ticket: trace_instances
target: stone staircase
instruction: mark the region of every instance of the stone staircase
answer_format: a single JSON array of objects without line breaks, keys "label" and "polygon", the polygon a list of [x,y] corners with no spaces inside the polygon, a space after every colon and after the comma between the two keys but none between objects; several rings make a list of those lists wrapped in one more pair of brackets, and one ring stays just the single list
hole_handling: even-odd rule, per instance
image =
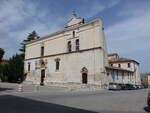
[{"label": "stone staircase", "polygon": [[72,83],[50,83],[46,85],[49,85],[47,86],[56,87],[61,87],[66,88],[72,91],[79,90],[101,90],[102,89],[100,85],[88,84]]},{"label": "stone staircase", "polygon": [[87,84],[73,83],[56,83],[52,82],[54,83],[48,83],[43,86],[41,86],[38,84],[23,83],[22,86],[23,86],[23,90],[25,91],[29,90],[27,91],[37,90],[37,89],[42,91],[43,90],[49,90],[49,88],[59,89],[57,90],[62,89],[72,91],[91,91],[102,90],[103,88],[99,85],[91,84]]}]

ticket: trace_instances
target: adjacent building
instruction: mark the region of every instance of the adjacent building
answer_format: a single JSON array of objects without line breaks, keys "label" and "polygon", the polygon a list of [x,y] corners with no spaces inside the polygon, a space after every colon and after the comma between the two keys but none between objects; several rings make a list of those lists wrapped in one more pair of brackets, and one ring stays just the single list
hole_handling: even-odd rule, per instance
[{"label": "adjacent building", "polygon": [[145,73],[141,74],[141,84],[145,86],[146,88],[146,86],[150,86],[150,73]]},{"label": "adjacent building", "polygon": [[7,59],[2,59],[1,58],[0,63],[8,63],[10,61]]},{"label": "adjacent building", "polygon": [[108,54],[109,67],[106,67],[107,71],[108,81],[119,83],[124,83],[137,84],[141,84],[141,81],[139,69],[139,63],[136,61],[131,59],[125,58],[120,57],[117,53],[112,53],[114,54]]},{"label": "adjacent building", "polygon": [[121,58],[116,54],[107,55],[106,41],[105,40],[104,31],[101,19],[97,19],[87,22],[85,22],[83,18],[80,18],[75,15],[67,22],[66,26],[63,30],[56,32],[44,37],[31,41],[26,43],[25,48],[25,59],[24,64],[25,72],[27,75],[25,82],[27,83],[34,84],[48,85],[55,84],[78,84],[80,85],[85,84],[92,85],[96,85],[101,87],[111,82],[125,83],[140,84],[139,77],[139,63],[133,60]]}]

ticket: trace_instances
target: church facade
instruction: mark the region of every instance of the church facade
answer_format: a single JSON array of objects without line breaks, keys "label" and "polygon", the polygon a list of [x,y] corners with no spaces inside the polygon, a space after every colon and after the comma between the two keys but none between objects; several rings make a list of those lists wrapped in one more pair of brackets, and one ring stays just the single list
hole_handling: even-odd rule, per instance
[{"label": "church facade", "polygon": [[65,28],[62,30],[44,37],[31,41],[26,43],[25,62],[24,61],[25,67],[25,73],[27,73],[27,76],[25,82],[28,83],[45,85],[50,84],[70,84],[68,83],[77,84],[87,84],[100,85],[105,84],[106,74],[106,68],[104,67],[108,66],[107,53],[106,44],[104,36],[104,30],[102,25],[102,21],[100,19],[96,19],[85,23],[83,18],[79,18],[75,15],[67,24]]},{"label": "church facade", "polygon": [[[121,61],[117,54],[107,55],[107,50],[103,27],[101,19],[97,19],[87,22],[85,22],[83,18],[80,18],[74,15],[72,19],[67,22],[66,26],[63,30],[53,33],[49,35],[26,43],[25,48],[25,58],[24,65],[25,73],[27,74],[26,78],[25,83],[34,84],[44,85],[59,84],[76,84],[83,85],[81,84],[95,85],[101,87],[108,85],[110,82],[123,83],[140,84],[139,77],[140,77],[139,70],[139,63],[133,60],[126,60]],[[130,64],[130,67],[125,67]]]}]

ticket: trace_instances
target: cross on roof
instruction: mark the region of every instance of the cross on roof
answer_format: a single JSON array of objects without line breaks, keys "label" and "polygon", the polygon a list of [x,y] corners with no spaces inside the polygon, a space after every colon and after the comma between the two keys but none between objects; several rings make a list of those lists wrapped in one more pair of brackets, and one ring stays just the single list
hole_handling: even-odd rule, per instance
[{"label": "cross on roof", "polygon": [[74,9],[72,12],[73,17],[77,17],[77,15]]}]

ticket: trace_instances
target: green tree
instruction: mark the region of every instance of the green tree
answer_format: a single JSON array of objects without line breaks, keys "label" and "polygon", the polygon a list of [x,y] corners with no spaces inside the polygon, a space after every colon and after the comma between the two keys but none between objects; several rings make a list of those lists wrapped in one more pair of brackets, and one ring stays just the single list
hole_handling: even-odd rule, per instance
[{"label": "green tree", "polygon": [[[16,82],[14,83],[18,82],[16,83],[20,82],[19,83],[23,82],[24,78],[25,80],[24,67],[24,58],[25,48],[25,44],[26,42],[40,38],[37,34],[36,31],[34,31],[30,33],[29,34],[26,40],[23,40],[22,44],[21,42],[21,48],[19,49],[21,52],[21,54],[17,54],[13,56],[9,59],[8,63],[2,64],[1,62],[0,67],[0,77],[2,81],[13,82],[13,83]],[[0,48],[0,56],[1,60],[4,54],[5,53],[3,49]]]},{"label": "green tree", "polygon": [[0,78],[2,82],[7,82],[8,80],[9,68],[9,64],[7,63],[1,63],[0,66]]},{"label": "green tree", "polygon": [[27,37],[27,39],[23,40],[23,42],[21,44],[21,48],[18,50],[21,51],[24,58],[25,48],[25,43],[30,41],[33,40],[40,38],[36,32],[37,31],[33,31],[30,33],[29,34]]},{"label": "green tree", "polygon": [[19,83],[23,81],[25,77],[24,74],[24,65],[23,61],[24,59],[21,54],[17,54],[15,55],[11,58],[9,59],[9,63],[6,67],[7,72],[5,71],[4,70],[5,73],[4,74],[8,77],[6,77],[8,80],[8,82],[19,82]]},{"label": "green tree", "polygon": [[24,69],[24,63],[23,61],[24,59],[21,54],[17,54],[15,55],[9,59],[8,63],[1,63],[0,66],[0,78],[2,82],[7,82],[5,81],[15,83],[19,83],[23,82],[24,78],[25,80]]},{"label": "green tree", "polygon": [[3,57],[3,56],[5,53],[4,49],[0,48],[0,62],[1,60]]},{"label": "green tree", "polygon": [[4,70],[8,67],[6,65],[9,63],[5,62],[1,62],[2,59],[5,53],[4,49],[0,48],[0,80],[3,81],[7,81],[7,79],[4,73],[5,71],[7,74],[7,70]]}]

